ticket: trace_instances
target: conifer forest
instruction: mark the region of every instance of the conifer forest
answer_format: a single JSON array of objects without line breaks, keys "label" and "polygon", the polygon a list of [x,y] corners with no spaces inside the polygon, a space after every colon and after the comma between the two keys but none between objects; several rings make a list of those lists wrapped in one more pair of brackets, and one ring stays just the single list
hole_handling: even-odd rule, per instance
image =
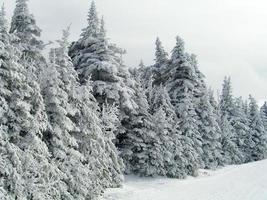
[{"label": "conifer forest", "polygon": [[71,26],[62,31],[62,36],[56,40],[56,46],[50,49],[48,56],[43,52],[51,47],[41,40],[41,31],[35,18],[28,6],[28,0],[16,0],[16,6],[11,20],[7,20],[4,4],[0,11],[0,200],[97,200],[107,188],[117,188],[122,186],[125,175],[134,175],[140,177],[166,177],[176,179],[184,179],[189,176],[197,177],[200,169],[215,170],[228,165],[238,165],[263,160],[267,155],[267,103],[260,105],[252,95],[245,98],[234,96],[231,78],[227,76],[222,83],[222,90],[218,95],[207,85],[196,56],[187,50],[184,40],[178,36],[173,40],[173,49],[170,53],[165,50],[160,39],[156,37],[154,62],[147,66],[141,61],[139,66],[135,68],[124,65],[123,55],[127,52],[109,40],[104,20],[98,12],[96,2],[92,1],[87,17],[80,20],[87,20],[87,25],[81,32],[80,37],[76,42],[69,41]]}]

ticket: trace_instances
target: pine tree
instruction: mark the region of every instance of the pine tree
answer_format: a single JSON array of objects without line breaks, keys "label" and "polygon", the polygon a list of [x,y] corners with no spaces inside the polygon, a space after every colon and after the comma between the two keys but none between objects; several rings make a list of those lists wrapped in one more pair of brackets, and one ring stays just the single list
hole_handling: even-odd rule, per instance
[{"label": "pine tree", "polygon": [[251,137],[248,143],[248,144],[250,148],[250,161],[257,161],[266,158],[267,148],[267,136],[262,120],[261,120],[258,106],[256,101],[250,94],[249,99],[249,124]]},{"label": "pine tree", "polygon": [[98,14],[96,8],[95,2],[93,1],[92,1],[90,9],[88,15],[87,20],[88,26],[84,29],[83,30],[81,36],[85,38],[84,39],[87,37],[97,37],[99,32],[99,21]]},{"label": "pine tree", "polygon": [[2,32],[6,33],[8,29],[8,23],[6,17],[6,13],[4,5],[4,3],[1,8],[0,17],[0,24],[1,34]]},{"label": "pine tree", "polygon": [[[121,185],[123,164],[121,160],[118,156],[118,153],[113,142],[112,141],[115,137],[113,132],[112,125],[114,125],[110,118],[113,117],[112,120],[114,120],[113,110],[104,109],[100,116],[98,105],[92,93],[92,87],[91,82],[86,82],[88,83],[77,88],[75,92],[76,102],[75,106],[78,110],[78,113],[75,114],[74,118],[76,122],[79,126],[79,130],[75,131],[73,134],[77,141],[79,146],[79,150],[85,157],[88,169],[91,169],[91,175],[90,177],[93,181],[93,188],[88,192],[92,194],[92,196],[96,196],[102,192],[104,188],[111,187],[117,187]],[[105,120],[110,120],[108,122]],[[105,113],[110,112],[112,113]]]},{"label": "pine tree", "polygon": [[260,109],[260,110],[261,119],[262,121],[266,132],[267,130],[267,102],[264,102],[264,103]]},{"label": "pine tree", "polygon": [[205,76],[203,75],[199,69],[198,64],[197,58],[196,55],[192,54],[193,55],[187,55],[188,58],[194,70],[196,75],[195,86],[194,92],[194,96],[196,99],[196,101],[200,101],[200,98],[206,96],[208,92],[205,81],[204,80]]},{"label": "pine tree", "polygon": [[116,187],[121,186],[121,185],[123,178],[122,172],[124,169],[124,165],[122,159],[121,159],[113,141],[117,140],[116,139],[115,134],[119,126],[121,126],[119,118],[119,111],[117,106],[105,104],[102,108],[101,116],[102,128],[106,144],[107,159],[108,157],[110,162],[108,168],[111,172],[110,178],[111,176],[112,180],[112,181],[109,187]]},{"label": "pine tree", "polygon": [[184,169],[185,167],[185,159],[182,155],[182,151],[183,151],[180,140],[181,134],[177,127],[177,118],[173,107],[167,91],[162,85],[153,87],[151,88],[152,92],[150,100],[150,111],[153,115],[153,119],[155,130],[159,139],[161,143],[160,147],[161,146],[159,154],[163,155],[163,165],[164,167],[159,175],[162,175],[170,177],[181,178],[186,178],[186,173]]},{"label": "pine tree", "polygon": [[87,28],[83,30],[80,39],[72,44],[69,53],[73,61],[76,70],[77,70],[81,83],[84,84],[90,77],[93,83],[93,87],[94,95],[100,104],[100,105],[104,104],[107,100],[109,104],[115,103],[120,106],[120,110],[127,109],[125,110],[130,110],[134,109],[134,103],[131,101],[134,91],[130,88],[134,85],[130,79],[130,75],[127,68],[123,64],[121,58],[123,51],[114,45],[109,43],[106,37],[106,32],[104,26],[104,20],[101,20],[101,25],[99,22],[94,2],[93,1],[89,14]]},{"label": "pine tree", "polygon": [[230,124],[226,116],[227,115],[221,115],[221,120],[220,122],[222,134],[221,137],[222,150],[223,160],[223,164],[227,164],[228,165],[232,164],[241,163],[240,157],[240,153],[236,144],[233,140],[233,136],[234,130],[232,126]]},{"label": "pine tree", "polygon": [[[48,74],[46,81],[44,93],[47,101],[47,108],[50,118],[51,129],[48,133],[47,137],[58,137],[58,141],[50,138],[47,144],[51,143],[52,151],[57,154],[58,150],[65,160],[67,155],[72,158],[71,163],[67,160],[60,164],[62,172],[67,171],[66,176],[71,178],[72,181],[68,182],[68,187],[71,192],[71,198],[77,198],[82,199],[93,198],[99,195],[106,187],[116,187],[120,186],[122,179],[122,162],[118,156],[118,153],[112,141],[112,132],[107,136],[105,130],[102,126],[98,105],[92,93],[91,81],[89,81],[84,85],[80,85],[77,78],[78,76],[67,53],[69,29],[64,30],[62,39],[58,41],[59,47],[52,50],[51,57],[52,64],[50,70],[52,74]],[[76,163],[77,167],[77,172],[73,174],[72,163]],[[62,146],[58,149],[58,142],[62,142]],[[58,155],[54,155],[56,159]]]},{"label": "pine tree", "polygon": [[53,194],[52,189],[54,186],[57,171],[50,163],[50,156],[47,147],[42,141],[42,134],[46,126],[46,119],[44,113],[44,107],[43,100],[37,87],[31,87],[38,84],[33,82],[31,85],[26,81],[26,68],[18,62],[22,52],[13,45],[14,37],[7,32],[4,8],[2,8],[0,15],[2,25],[0,31],[1,64],[0,67],[0,91],[1,113],[0,122],[1,132],[0,136],[1,150],[1,168],[0,188],[6,192],[13,199],[47,199],[52,198]]},{"label": "pine tree", "polygon": [[[226,126],[225,127],[221,127],[223,132],[222,135],[223,133],[222,139],[229,142],[224,142],[223,147],[223,151],[225,151],[225,155],[230,157],[224,159],[228,160],[227,161],[227,164],[240,164],[244,162],[244,156],[242,153],[241,149],[238,145],[239,134],[245,134],[243,133],[242,132],[242,122],[237,115],[236,109],[237,110],[232,93],[231,81],[230,77],[225,77],[223,85],[222,93],[220,97],[219,107],[220,109],[221,120],[222,126]],[[230,138],[231,141],[228,141]]]},{"label": "pine tree", "polygon": [[156,45],[155,60],[155,67],[160,68],[160,67],[164,67],[168,61],[168,55],[165,51],[159,38],[157,38],[156,41]]},{"label": "pine tree", "polygon": [[152,115],[148,111],[149,107],[145,93],[140,84],[140,81],[137,81],[136,88],[135,100],[139,108],[136,111],[136,113],[132,113],[129,117],[128,121],[124,122],[127,131],[120,140],[119,146],[118,146],[122,154],[121,154],[125,164],[126,169],[126,173],[133,173],[137,174],[141,176],[151,176],[158,175],[159,168],[162,168],[162,158],[159,158],[160,155],[156,153],[160,151],[159,149],[160,147],[158,139],[154,130],[153,129]]},{"label": "pine tree", "polygon": [[236,140],[239,150],[242,154],[242,162],[247,162],[249,157],[250,157],[248,147],[250,146],[245,142],[249,140],[250,134],[249,127],[249,123],[248,118],[243,108],[244,103],[241,97],[236,99],[235,100],[235,117],[233,126],[235,130],[237,140]]},{"label": "pine tree", "polygon": [[28,68],[27,70],[31,71],[33,73],[39,78],[41,72],[45,69],[46,65],[45,59],[41,53],[45,46],[41,40],[39,39],[41,35],[41,29],[36,25],[36,21],[34,17],[30,12],[28,6],[28,0],[16,0],[16,7],[12,19],[10,30],[9,32],[16,35],[18,38],[18,40],[13,42],[23,51],[20,62]]},{"label": "pine tree", "polygon": [[226,115],[228,120],[231,120],[231,117],[234,116],[234,101],[233,97],[232,92],[231,80],[230,77],[225,77],[223,84],[223,87],[222,92],[220,97],[220,101],[219,103],[220,109],[222,113],[222,115]]},{"label": "pine tree", "polygon": [[[44,79],[45,82],[43,92],[49,123],[49,129],[44,133],[44,138],[52,154],[53,160],[53,164],[62,172],[60,173],[64,175],[58,178],[66,184],[63,191],[61,191],[58,198],[62,198],[73,199],[75,198],[84,199],[81,197],[86,196],[87,191],[83,187],[90,188],[90,186],[85,186],[93,183],[90,182],[86,182],[82,180],[88,178],[88,173],[90,173],[86,170],[86,166],[81,165],[84,159],[83,155],[77,151],[78,147],[77,141],[71,133],[76,128],[70,117],[68,115],[68,110],[67,110],[70,106],[68,100],[68,94],[64,90],[64,85],[60,77],[60,73],[56,69],[55,63],[51,63],[47,69]],[[76,186],[79,182],[79,188]]]},{"label": "pine tree", "polygon": [[171,62],[171,78],[168,80],[167,85],[171,100],[171,102],[174,107],[179,120],[179,128],[182,133],[183,138],[182,144],[184,147],[184,156],[188,158],[187,173],[190,175],[195,175],[197,172],[197,168],[203,166],[203,162],[201,158],[202,152],[202,141],[200,132],[198,131],[197,116],[195,111],[194,92],[194,88],[195,84],[196,76],[193,66],[191,65],[185,52],[183,40],[179,36],[176,39],[176,45],[172,51]]},{"label": "pine tree", "polygon": [[134,100],[135,93],[134,88],[135,82],[132,78],[128,70],[124,65],[120,56],[124,53],[124,51],[108,41],[104,24],[103,18],[99,24],[99,22],[94,2],[92,3],[88,19],[88,25],[86,29],[84,29],[79,40],[71,45],[69,54],[73,61],[74,66],[79,76],[81,84],[85,86],[89,78],[92,81],[93,93],[102,110],[106,103],[111,105],[115,104],[120,111],[119,118],[121,126],[119,126],[115,133],[116,139],[116,146],[120,148],[125,139],[128,123],[135,123],[130,121],[135,119],[129,116],[134,116],[138,107]]},{"label": "pine tree", "polygon": [[208,94],[205,94],[200,100],[199,106],[199,110],[201,110],[201,113],[199,113],[199,121],[200,119],[199,131],[203,134],[202,138],[203,142],[202,145],[203,153],[202,158],[204,162],[206,168],[210,169],[214,169],[218,167],[218,166],[222,164],[222,149],[220,141],[221,131],[220,127],[217,120],[216,112],[210,103]]}]

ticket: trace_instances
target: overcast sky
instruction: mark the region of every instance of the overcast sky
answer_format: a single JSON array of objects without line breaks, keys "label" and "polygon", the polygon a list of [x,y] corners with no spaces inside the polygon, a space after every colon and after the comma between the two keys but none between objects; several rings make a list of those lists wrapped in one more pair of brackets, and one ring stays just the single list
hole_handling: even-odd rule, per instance
[{"label": "overcast sky", "polygon": [[[185,40],[187,52],[197,54],[199,62],[200,68],[206,76],[207,83],[216,90],[221,88],[222,79],[226,75],[231,75],[233,83],[235,95],[241,95],[245,97],[251,94],[261,101],[267,98],[267,4],[266,0],[150,0],[96,0],[99,14],[104,16],[106,23],[109,39],[128,51],[124,59],[128,66],[137,66],[142,57],[146,65],[153,64],[154,54],[154,45],[155,39],[158,35],[169,53],[175,44],[175,36],[179,35]],[[35,15],[39,27],[43,29],[43,33],[42,37],[45,41],[57,39],[61,35],[61,30],[71,23],[71,40],[75,40],[78,38],[82,28],[86,26],[86,17],[90,4],[90,0],[30,0],[29,4],[31,11]],[[9,19],[13,11],[15,0],[4,0]]]}]

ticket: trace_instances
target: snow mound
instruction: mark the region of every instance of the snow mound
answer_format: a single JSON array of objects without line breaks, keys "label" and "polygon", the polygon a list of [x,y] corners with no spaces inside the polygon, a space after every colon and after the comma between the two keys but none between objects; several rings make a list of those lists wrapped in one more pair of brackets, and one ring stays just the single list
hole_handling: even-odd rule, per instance
[{"label": "snow mound", "polygon": [[100,200],[267,200],[267,160],[236,166],[230,166],[214,171],[204,170],[200,170],[200,176],[196,178],[190,177],[185,180],[181,180],[165,178],[142,178],[131,176],[126,176],[125,183],[123,188],[113,189],[109,189]]}]

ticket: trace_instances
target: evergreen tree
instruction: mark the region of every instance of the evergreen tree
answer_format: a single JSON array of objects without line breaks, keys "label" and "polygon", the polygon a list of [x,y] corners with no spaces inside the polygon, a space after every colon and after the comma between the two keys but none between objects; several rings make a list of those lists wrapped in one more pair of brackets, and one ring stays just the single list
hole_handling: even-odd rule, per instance
[{"label": "evergreen tree", "polygon": [[220,141],[221,134],[221,130],[217,120],[216,112],[213,107],[210,103],[208,94],[203,96],[200,100],[199,106],[199,110],[201,110],[201,113],[199,113],[200,119],[199,131],[203,134],[202,140],[203,140],[202,146],[203,152],[202,158],[204,162],[205,168],[211,169],[215,169],[216,168],[220,165],[222,164],[222,149]]},{"label": "evergreen tree", "polygon": [[154,66],[158,68],[163,67],[165,66],[163,65],[166,65],[168,61],[168,55],[165,51],[159,38],[157,38],[156,41],[156,45],[155,60],[155,64]]},{"label": "evergreen tree", "polygon": [[170,77],[167,83],[167,87],[170,95],[171,101],[174,107],[179,120],[179,128],[182,133],[183,139],[182,144],[184,148],[184,156],[187,157],[187,171],[189,175],[195,175],[198,167],[203,167],[203,162],[201,158],[202,152],[202,138],[201,134],[198,130],[197,115],[195,111],[194,92],[194,88],[196,79],[196,75],[193,67],[188,60],[187,54],[185,53],[184,44],[183,40],[179,36],[176,39],[176,45],[172,51],[171,62],[172,74],[171,72]]},{"label": "evergreen tree", "polygon": [[222,134],[221,137],[222,150],[223,160],[223,164],[227,164],[228,165],[232,164],[241,163],[240,156],[239,157],[240,153],[239,150],[235,142],[233,142],[233,136],[234,130],[232,126],[230,124],[226,116],[227,115],[221,115],[221,120],[220,122]]},{"label": "evergreen tree", "polygon": [[124,65],[120,56],[125,52],[109,42],[107,38],[103,18],[99,24],[99,22],[94,2],[93,2],[89,11],[88,24],[87,28],[83,30],[80,39],[72,44],[70,48],[69,54],[73,61],[74,66],[79,76],[81,84],[85,85],[89,78],[92,82],[94,96],[99,104],[101,109],[103,110],[105,104],[116,105],[120,111],[119,118],[121,124],[115,132],[116,139],[115,141],[118,148],[120,149],[126,137],[126,133],[128,129],[129,123],[133,123],[134,117],[130,117],[136,115],[138,106],[134,98],[135,93],[134,88],[135,82],[132,78],[128,70]]},{"label": "evergreen tree", "polygon": [[76,140],[72,134],[71,136],[71,131],[74,131],[76,127],[68,115],[68,108],[70,107],[68,99],[68,95],[64,89],[64,84],[60,78],[60,74],[56,68],[55,63],[51,63],[47,69],[44,79],[45,82],[43,91],[49,123],[49,129],[44,133],[44,138],[51,152],[54,159],[53,164],[60,169],[62,176],[58,178],[66,184],[63,191],[61,191],[58,198],[74,199],[76,198],[83,199],[87,192],[84,188],[91,188],[87,185],[93,185],[90,181],[88,182],[90,176],[88,171],[86,167],[81,164],[85,160],[82,154],[78,150],[78,144]]},{"label": "evergreen tree", "polygon": [[0,17],[0,24],[1,34],[2,32],[6,33],[8,29],[8,23],[6,17],[6,13],[4,5],[4,3],[1,8]]},{"label": "evergreen tree", "polygon": [[54,196],[53,188],[55,185],[57,170],[50,163],[50,156],[47,147],[42,141],[42,134],[46,126],[46,119],[44,113],[44,107],[43,100],[37,87],[31,87],[37,83],[28,84],[26,80],[26,70],[24,66],[19,63],[21,53],[13,44],[14,37],[7,32],[4,15],[4,8],[2,8],[0,15],[2,25],[0,29],[0,46],[1,50],[0,81],[0,96],[1,107],[0,122],[1,132],[0,136],[1,168],[0,187],[4,192],[8,194],[11,199],[50,199]]},{"label": "evergreen tree", "polygon": [[105,104],[102,108],[101,116],[102,128],[103,131],[106,144],[106,148],[105,148],[108,160],[111,162],[107,164],[109,165],[108,169],[112,172],[110,176],[112,179],[111,183],[108,187],[116,187],[121,186],[121,183],[123,179],[122,171],[124,170],[124,165],[122,160],[119,156],[119,153],[116,148],[114,142],[116,140],[115,133],[117,130],[119,126],[121,126],[119,118],[119,111],[117,107],[118,106]]},{"label": "evergreen tree", "polygon": [[[64,174],[62,178],[66,183],[69,193],[62,193],[60,198],[67,197],[73,199],[92,199],[96,197],[102,192],[104,188],[111,187],[116,187],[121,184],[122,176],[121,168],[122,164],[119,158],[111,138],[104,135],[101,123],[98,105],[92,93],[91,86],[91,82],[88,81],[86,85],[80,86],[77,78],[78,76],[67,53],[69,30],[63,30],[63,35],[62,39],[58,41],[59,47],[52,50],[51,57],[52,62],[47,71],[49,73],[45,76],[44,83],[45,87],[43,92],[45,97],[47,110],[51,127],[46,134],[46,140],[56,161],[55,163]],[[76,165],[77,169],[73,170]]]},{"label": "evergreen tree", "polygon": [[18,40],[13,42],[21,49],[22,53],[20,62],[28,68],[27,70],[31,71],[33,73],[39,78],[41,72],[45,69],[46,65],[45,59],[41,53],[45,46],[41,40],[39,39],[41,35],[41,29],[36,25],[36,21],[34,17],[30,12],[28,6],[28,0],[16,0],[16,7],[13,15],[10,29],[10,33],[15,34],[18,38]]},{"label": "evergreen tree", "polygon": [[87,84],[81,86],[77,89],[75,93],[76,101],[75,106],[78,110],[74,117],[76,123],[79,127],[79,129],[73,133],[79,145],[79,150],[85,157],[88,169],[90,169],[91,173],[90,179],[93,181],[93,187],[90,192],[92,196],[96,196],[102,192],[104,188],[111,187],[117,187],[121,185],[123,164],[121,160],[118,156],[118,153],[113,142],[111,141],[115,138],[113,131],[113,121],[106,121],[113,117],[112,120],[116,120],[113,118],[116,116],[113,112],[113,108],[110,110],[105,107],[100,116],[98,105],[92,93],[92,87],[91,82],[87,82]]},{"label": "evergreen tree", "polygon": [[[241,151],[242,147],[241,148],[238,146],[239,134],[241,135],[244,134],[243,125],[242,126],[243,123],[237,115],[237,110],[232,93],[231,81],[230,77],[225,77],[223,85],[222,93],[220,97],[220,100],[219,105],[222,123],[221,125],[226,127],[221,127],[225,132],[222,137],[227,141],[228,141],[230,137],[231,143],[230,145],[230,141],[228,142],[224,142],[223,150],[225,151],[226,156],[230,156],[228,158],[224,158],[227,160],[227,164],[240,164],[244,162],[244,156]],[[231,134],[228,136],[226,135]],[[227,137],[229,138],[224,138]]]},{"label": "evergreen tree", "polygon": [[266,158],[267,148],[267,136],[262,120],[261,120],[258,106],[256,101],[250,94],[249,99],[249,124],[251,137],[248,143],[248,144],[250,148],[250,160],[248,161],[257,161]]},{"label": "evergreen tree", "polygon": [[194,96],[199,103],[200,99],[201,98],[208,94],[206,85],[204,80],[205,76],[203,75],[199,69],[197,60],[196,55],[192,54],[193,55],[187,55],[188,59],[194,70],[196,75],[195,86],[194,92]]},{"label": "evergreen tree", "polygon": [[267,102],[264,102],[264,103],[260,109],[260,110],[261,119],[262,121],[266,132],[267,130]]},{"label": "evergreen tree", "polygon": [[219,102],[220,109],[222,113],[222,115],[226,115],[228,120],[230,120],[232,115],[233,117],[234,115],[234,101],[232,93],[231,81],[230,77],[225,77],[223,84],[223,87],[222,92],[220,98],[220,104]]},{"label": "evergreen tree", "polygon": [[249,127],[249,123],[248,118],[243,108],[244,103],[241,97],[236,99],[235,100],[235,117],[233,126],[235,130],[237,140],[236,140],[239,150],[242,154],[242,162],[246,162],[250,156],[249,153],[249,148],[248,150],[249,144],[247,144],[247,142],[249,140],[250,134]]},{"label": "evergreen tree", "polygon": [[139,107],[136,111],[136,113],[133,113],[125,123],[125,127],[127,131],[121,140],[119,147],[122,154],[121,154],[125,164],[126,169],[126,173],[134,173],[143,176],[151,176],[158,175],[159,171],[163,166],[162,162],[162,158],[160,154],[158,154],[160,146],[158,137],[153,129],[153,123],[151,114],[148,112],[149,106],[146,97],[145,93],[140,84],[137,80],[135,100]]},{"label": "evergreen tree", "polygon": [[150,111],[153,115],[153,119],[155,130],[161,143],[160,147],[161,146],[159,154],[163,155],[163,159],[162,161],[164,167],[159,175],[162,175],[170,177],[181,178],[186,178],[186,171],[183,169],[185,168],[186,158],[182,154],[183,151],[180,140],[181,138],[181,134],[177,126],[177,118],[166,88],[162,86],[156,86],[152,89],[152,94],[150,106]]},{"label": "evergreen tree", "polygon": [[102,106],[106,101],[110,104],[116,103],[119,107],[120,110],[126,110],[128,112],[136,108],[132,98],[134,91],[130,88],[133,86],[133,82],[130,78],[130,74],[121,61],[121,55],[124,51],[109,43],[107,39],[103,19],[101,25],[99,22],[94,2],[93,1],[89,14],[87,28],[83,30],[80,39],[72,44],[69,53],[80,78],[80,82],[84,84],[90,76],[93,83],[94,96]]}]

